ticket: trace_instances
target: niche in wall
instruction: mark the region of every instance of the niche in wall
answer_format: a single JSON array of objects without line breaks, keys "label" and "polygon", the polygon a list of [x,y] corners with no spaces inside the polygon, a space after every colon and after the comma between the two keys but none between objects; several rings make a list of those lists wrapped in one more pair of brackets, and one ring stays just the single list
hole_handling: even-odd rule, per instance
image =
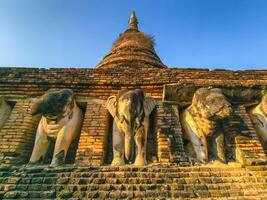
[{"label": "niche in wall", "polygon": [[[149,117],[150,122],[149,127],[148,135],[147,136],[147,159],[148,163],[157,162],[158,158],[157,157],[157,123],[156,114],[157,112],[156,107],[151,113]],[[113,140],[112,136],[113,126],[113,119],[111,115],[109,113],[108,117],[109,116],[107,121],[108,125],[107,135],[105,160],[104,163],[108,165],[110,165],[112,161],[113,157]]]},{"label": "niche in wall", "polygon": [[105,152],[106,150],[105,155],[104,164],[110,165],[112,161],[113,157],[113,145],[112,143],[113,139],[112,135],[113,129],[113,118],[109,112],[107,111],[108,115],[107,113],[107,127],[106,140],[105,144],[106,144]]},{"label": "niche in wall", "polygon": [[157,114],[157,110],[155,107],[154,109],[151,113],[149,119],[150,117],[150,124],[148,133],[147,138],[147,162],[150,163],[157,162],[158,160],[158,155],[157,130],[157,117],[156,119]]},{"label": "niche in wall", "polygon": [[[225,157],[227,162],[233,159],[231,155],[232,154],[232,150],[229,146],[229,136],[228,132],[229,122],[227,118],[226,119],[220,120],[213,123],[213,129],[209,130],[211,131],[209,135],[206,135],[207,146],[208,150],[208,158],[209,162],[215,159],[212,156],[216,148],[214,147],[212,142],[210,141],[214,141],[214,139],[219,133],[223,133],[224,137],[224,151]],[[198,162],[198,161],[195,150],[194,151],[193,145],[190,139],[186,133],[186,129],[187,130],[184,118],[184,113],[185,111],[190,105],[187,106],[179,107],[179,118],[182,129],[182,133],[185,152],[193,163]],[[199,125],[203,125],[203,130],[207,129],[209,128],[204,126],[206,126],[205,122],[200,119],[199,119],[198,123]]]}]

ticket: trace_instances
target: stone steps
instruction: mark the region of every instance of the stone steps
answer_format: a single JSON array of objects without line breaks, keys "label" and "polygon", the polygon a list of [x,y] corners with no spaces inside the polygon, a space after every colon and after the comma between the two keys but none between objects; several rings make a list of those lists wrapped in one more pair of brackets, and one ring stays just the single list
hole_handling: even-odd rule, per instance
[{"label": "stone steps", "polygon": [[83,190],[86,188],[87,191],[103,190],[104,191],[116,190],[125,191],[136,191],[157,190],[155,189],[164,190],[186,190],[184,191],[191,190],[218,190],[241,189],[245,190],[248,189],[254,189],[254,190],[267,188],[267,182],[257,183],[243,183],[223,183],[217,184],[219,183],[204,184],[206,183],[198,184],[181,184],[177,182],[172,182],[174,183],[166,185],[164,184],[141,184],[137,185],[129,184],[87,184],[83,185],[73,184],[62,185],[56,184],[50,185],[52,184],[20,184],[16,185],[10,184],[5,184],[5,187],[1,187],[3,190],[8,189],[15,189],[23,191],[31,190],[32,191],[42,191],[54,189],[60,189],[61,187],[79,190]]},{"label": "stone steps", "polygon": [[267,182],[267,176],[248,176],[250,175],[244,176],[231,176],[223,177],[225,176],[217,177],[212,176],[202,177],[197,177],[197,174],[195,178],[191,177],[169,177],[151,178],[147,177],[147,178],[134,177],[122,178],[117,176],[111,177],[94,178],[92,177],[87,178],[81,177],[82,178],[62,177],[25,177],[21,178],[15,177],[4,178],[0,178],[0,184],[14,184],[18,183],[37,184],[56,184],[54,183],[63,184],[81,184],[81,185],[94,183],[97,184],[160,184],[164,183],[168,184],[170,183],[177,182],[181,184],[188,184],[192,183],[196,184],[203,183],[207,184],[212,183],[245,183],[252,182],[250,183],[263,182]]},{"label": "stone steps", "polygon": [[[139,191],[83,191],[76,191],[69,193],[62,193],[61,197],[65,199],[66,198],[75,198],[79,199],[84,198],[92,198],[103,199],[112,198],[116,199],[121,198],[150,198],[154,199],[167,198],[175,198],[173,199],[182,198],[202,198],[200,199],[222,198],[243,199],[245,198],[250,199],[254,198],[263,199],[267,197],[267,190],[256,191],[254,190],[247,190],[246,192],[235,189],[222,191],[214,190],[208,190],[210,191],[202,190],[197,190],[193,192],[189,191],[157,191],[153,190]],[[54,190],[48,191],[21,191],[16,190],[5,193],[4,199],[21,199],[25,198],[30,199],[34,198],[45,199],[54,198],[58,196]]]},{"label": "stone steps", "polygon": [[69,166],[53,168],[42,166],[31,167],[23,166],[12,167],[4,166],[0,166],[0,199],[51,199],[55,198],[62,199],[87,199],[111,199],[126,198],[165,199],[189,199],[193,198],[210,199],[217,198],[262,200],[267,198],[267,166],[237,167],[226,166],[202,166],[188,167],[168,166],[146,167],[142,168],[132,167],[81,167]]},{"label": "stone steps", "polygon": [[192,184],[196,185],[201,183],[208,184],[215,183],[213,184],[236,183],[240,184],[251,183],[263,183],[267,182],[267,176],[259,176],[255,177],[247,176],[245,177],[213,177],[191,178],[165,178],[167,179],[161,178],[154,179],[148,178],[134,178],[136,177],[130,178],[89,178],[73,179],[69,180],[64,178],[53,179],[49,178],[40,179],[33,178],[32,180],[29,178],[22,179],[16,183],[12,179],[6,179],[5,181],[1,181],[0,185],[7,184],[5,185],[24,184],[33,184],[37,185],[40,184],[44,185],[59,184],[65,185],[66,184],[81,185],[98,184],[96,185],[115,184],[133,184],[138,185],[169,184],[176,183],[181,184],[185,184],[189,185]]}]

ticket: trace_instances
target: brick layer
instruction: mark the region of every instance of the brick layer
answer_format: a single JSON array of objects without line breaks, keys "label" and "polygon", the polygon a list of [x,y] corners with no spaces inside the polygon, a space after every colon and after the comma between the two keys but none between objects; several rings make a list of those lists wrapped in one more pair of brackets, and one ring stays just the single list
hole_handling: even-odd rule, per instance
[{"label": "brick layer", "polygon": [[108,129],[109,126],[108,121],[108,111],[105,109],[103,101],[98,101],[90,100],[92,101],[87,101],[87,105],[82,128],[76,155],[76,159],[75,164],[86,165],[90,164],[99,165],[104,163],[105,154],[107,145]]},{"label": "brick layer", "polygon": [[6,122],[4,126],[0,131],[0,162],[9,163],[24,163],[28,161],[30,157],[32,150],[35,138],[36,130],[41,116],[32,116],[30,113],[30,109],[33,101],[26,99],[22,99],[17,101],[8,120]]},{"label": "brick layer", "polygon": [[43,92],[50,88],[72,88],[78,96],[96,97],[97,98],[106,99],[108,96],[116,94],[119,89],[124,88],[134,89],[135,88],[142,88],[147,94],[161,100],[163,84],[176,83],[182,80],[190,80],[196,83],[201,83],[205,82],[208,85],[216,85],[234,86],[261,87],[267,86],[267,70],[230,71],[224,70],[211,71],[204,69],[181,69],[175,68],[163,69],[145,68],[138,69],[138,72],[134,69],[123,67],[119,68],[107,69],[68,69],[64,68],[52,69],[20,68],[0,68],[0,93],[7,95],[20,95],[37,96],[43,94]]},{"label": "brick layer", "polygon": [[167,199],[193,199],[197,198],[206,199],[232,199],[263,200],[267,198],[267,170],[266,166],[256,166],[243,168],[239,167],[221,166],[179,167],[175,166],[161,165],[150,166],[142,168],[132,167],[76,167],[71,165],[66,167],[51,168],[44,166],[29,167],[21,166],[17,167],[3,166],[0,167],[0,198],[7,199],[87,199]]}]

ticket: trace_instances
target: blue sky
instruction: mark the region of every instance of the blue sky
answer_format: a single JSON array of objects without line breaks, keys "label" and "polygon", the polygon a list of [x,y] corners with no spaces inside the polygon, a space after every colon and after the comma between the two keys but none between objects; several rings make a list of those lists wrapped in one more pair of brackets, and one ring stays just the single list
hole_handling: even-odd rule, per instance
[{"label": "blue sky", "polygon": [[139,21],[139,29],[144,32],[155,36],[156,50],[163,62],[170,67],[208,68],[212,69],[219,68],[238,70],[243,69],[267,69],[267,0],[262,0],[0,0],[0,66],[35,67],[94,67],[108,52],[114,40],[126,29],[130,11],[135,10]]}]

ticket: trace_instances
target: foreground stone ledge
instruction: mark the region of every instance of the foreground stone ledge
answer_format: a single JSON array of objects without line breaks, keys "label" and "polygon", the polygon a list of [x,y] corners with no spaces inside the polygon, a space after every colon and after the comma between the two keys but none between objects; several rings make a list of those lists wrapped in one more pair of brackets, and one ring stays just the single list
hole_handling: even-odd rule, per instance
[{"label": "foreground stone ledge", "polygon": [[243,167],[239,165],[226,165],[210,164],[202,166],[197,166],[183,167],[175,165],[165,164],[155,164],[142,167],[125,166],[121,167],[99,166],[85,166],[69,165],[51,168],[47,165],[32,166],[22,165],[0,165],[0,197],[4,199],[79,199],[83,198],[98,199],[116,199],[120,198],[133,199],[190,199],[194,198],[209,199],[266,199],[267,195],[267,165]]}]

